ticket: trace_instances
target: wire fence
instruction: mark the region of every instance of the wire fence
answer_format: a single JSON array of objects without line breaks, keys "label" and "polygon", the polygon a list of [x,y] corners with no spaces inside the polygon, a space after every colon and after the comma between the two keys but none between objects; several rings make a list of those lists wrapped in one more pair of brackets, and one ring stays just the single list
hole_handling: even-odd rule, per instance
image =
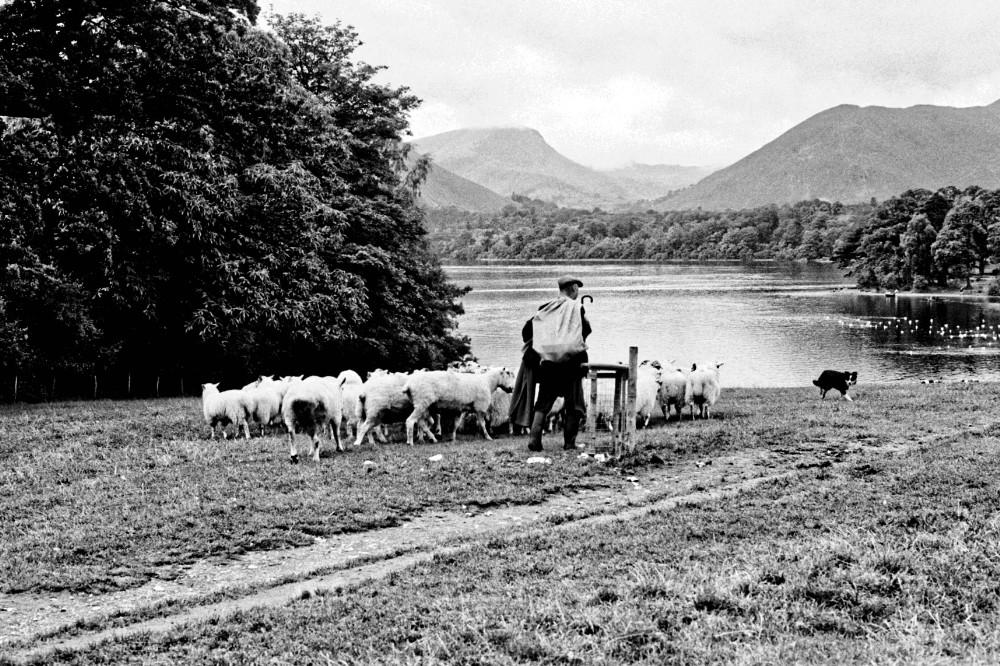
[{"label": "wire fence", "polygon": [[201,389],[199,378],[193,374],[171,373],[155,374],[120,371],[100,373],[61,372],[39,372],[9,373],[0,375],[0,403],[21,402],[48,402],[73,400],[122,399],[189,396],[200,395]]}]

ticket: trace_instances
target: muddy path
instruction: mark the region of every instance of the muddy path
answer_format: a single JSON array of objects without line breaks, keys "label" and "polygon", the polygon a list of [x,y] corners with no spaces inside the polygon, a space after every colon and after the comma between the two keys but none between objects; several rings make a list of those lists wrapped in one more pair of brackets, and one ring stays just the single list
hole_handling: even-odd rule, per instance
[{"label": "muddy path", "polygon": [[[311,546],[272,551],[252,552],[228,561],[202,561],[186,567],[165,569],[162,576],[138,588],[103,594],[0,594],[0,653],[17,661],[58,649],[76,649],[102,641],[141,632],[163,632],[180,623],[224,616],[241,609],[288,603],[308,592],[360,585],[448,551],[459,551],[482,538],[557,526],[562,529],[595,521],[619,519],[633,513],[667,509],[679,503],[701,502],[744,491],[761,483],[793,475],[809,468],[848,464],[868,447],[844,445],[818,448],[774,449],[760,448],[725,457],[658,466],[623,477],[618,487],[557,494],[538,504],[498,507],[483,511],[446,511],[426,513],[400,526],[316,540]],[[911,447],[882,447],[878,451],[888,454]]]}]

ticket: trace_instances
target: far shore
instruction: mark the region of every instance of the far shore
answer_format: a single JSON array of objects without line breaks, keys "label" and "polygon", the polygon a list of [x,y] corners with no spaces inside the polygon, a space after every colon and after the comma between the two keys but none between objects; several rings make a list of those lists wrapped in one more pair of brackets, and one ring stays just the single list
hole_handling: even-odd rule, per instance
[{"label": "far shore", "polygon": [[975,300],[985,300],[989,298],[986,294],[988,283],[994,279],[993,275],[988,273],[981,276],[971,277],[971,287],[964,289],[946,288],[932,288],[926,291],[896,290],[879,290],[863,289],[853,286],[848,288],[856,290],[860,293],[883,295],[887,297],[921,298],[932,300],[947,298],[952,299]]}]

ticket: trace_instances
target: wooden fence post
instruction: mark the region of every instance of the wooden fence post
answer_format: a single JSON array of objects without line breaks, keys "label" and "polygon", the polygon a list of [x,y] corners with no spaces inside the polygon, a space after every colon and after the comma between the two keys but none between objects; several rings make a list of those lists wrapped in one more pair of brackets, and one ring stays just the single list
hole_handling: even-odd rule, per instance
[{"label": "wooden fence post", "polygon": [[98,381],[97,374],[94,374],[93,378],[94,380],[94,392],[93,397],[95,401],[97,399],[98,391]]},{"label": "wooden fence post", "polygon": [[627,420],[625,431],[625,438],[624,449],[632,453],[635,449],[636,443],[636,414],[637,392],[638,348],[633,346],[629,352],[629,371],[625,417]]},{"label": "wooden fence post", "polygon": [[597,445],[597,414],[598,392],[598,374],[596,370],[591,369],[588,373],[588,377],[590,381],[590,388],[589,407],[587,413],[587,438],[589,441],[588,449],[595,450]]}]

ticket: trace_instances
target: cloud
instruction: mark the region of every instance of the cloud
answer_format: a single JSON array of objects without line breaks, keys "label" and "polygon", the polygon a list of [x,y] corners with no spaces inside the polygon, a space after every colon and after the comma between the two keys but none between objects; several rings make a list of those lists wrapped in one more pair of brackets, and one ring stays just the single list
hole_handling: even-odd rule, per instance
[{"label": "cloud", "polygon": [[415,136],[424,136],[465,126],[520,125],[536,128],[557,150],[586,165],[611,166],[632,161],[691,164],[721,164],[736,161],[811,116],[838,104],[909,106],[914,104],[981,105],[1000,99],[1000,42],[992,34],[1000,16],[1000,4],[955,0],[946,6],[927,0],[804,2],[796,0],[702,0],[682,3],[594,0],[502,0],[467,3],[427,0],[342,0],[334,4],[311,0],[275,0],[278,12],[299,11],[354,25],[365,43],[357,55],[372,64],[387,65],[384,81],[407,86],[425,103],[411,118]]}]

